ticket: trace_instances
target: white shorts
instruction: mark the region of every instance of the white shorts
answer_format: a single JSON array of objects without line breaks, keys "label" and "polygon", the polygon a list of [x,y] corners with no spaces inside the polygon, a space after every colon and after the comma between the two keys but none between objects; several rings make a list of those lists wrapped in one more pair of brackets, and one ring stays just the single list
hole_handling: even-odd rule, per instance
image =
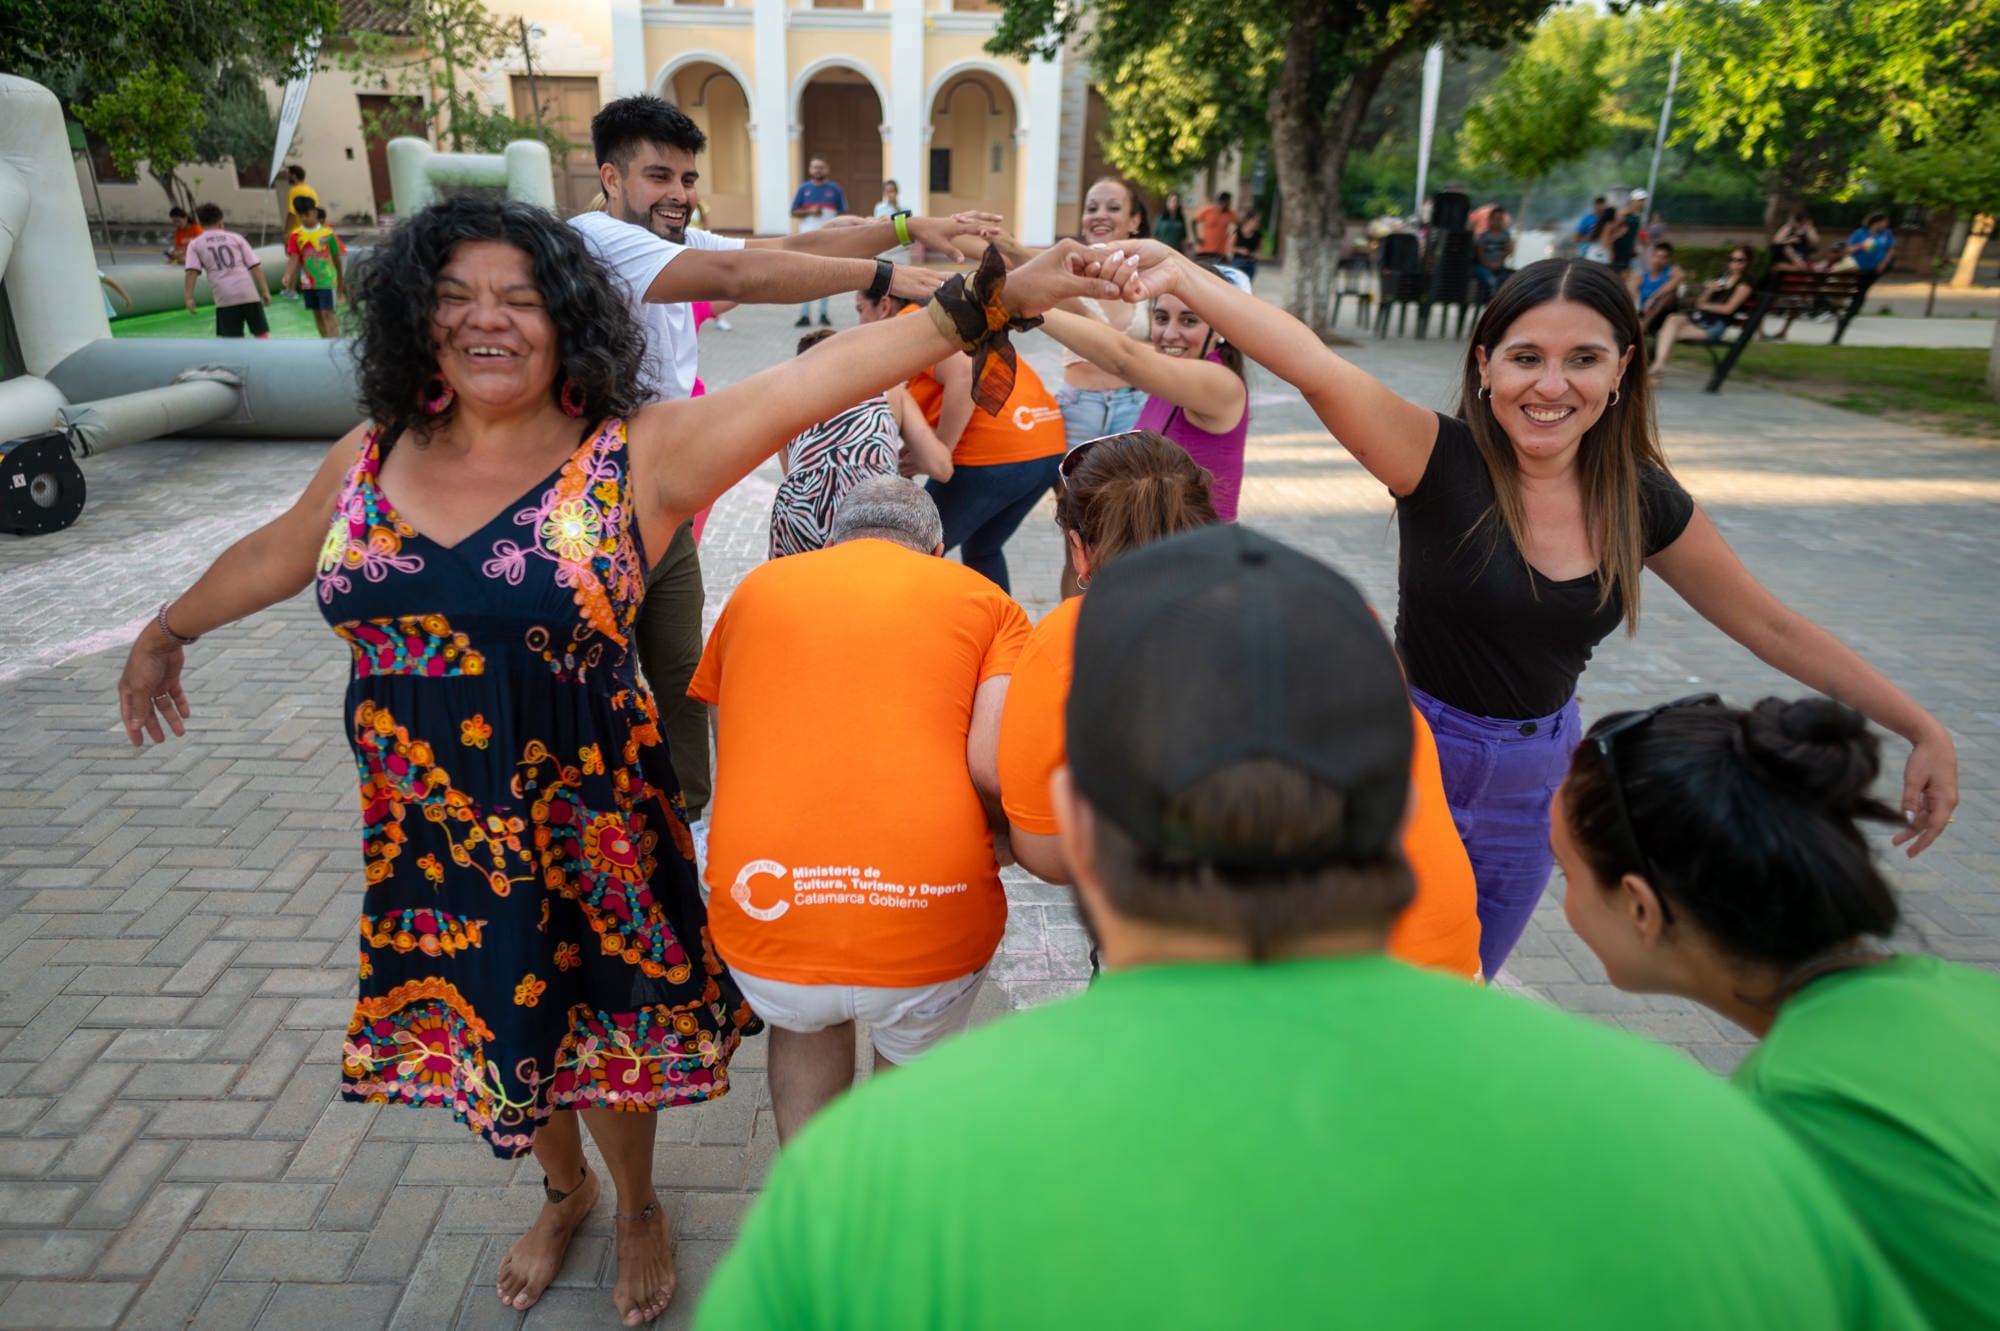
[{"label": "white shorts", "polygon": [[873,1048],[888,1062],[900,1065],[914,1060],[944,1038],[966,1029],[987,970],[984,966],[973,973],[935,984],[910,988],[889,988],[837,985],[803,985],[761,978],[733,968],[735,979],[753,1010],[769,1025],[792,1033],[813,1033],[850,1020],[869,1023]]}]

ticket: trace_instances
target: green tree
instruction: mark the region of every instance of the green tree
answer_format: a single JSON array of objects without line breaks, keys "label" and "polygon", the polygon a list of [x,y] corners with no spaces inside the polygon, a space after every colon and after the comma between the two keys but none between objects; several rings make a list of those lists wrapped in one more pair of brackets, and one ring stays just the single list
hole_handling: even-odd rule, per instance
[{"label": "green tree", "polygon": [[1605,67],[1611,21],[1574,10],[1551,15],[1513,58],[1486,94],[1466,110],[1459,136],[1461,158],[1469,168],[1491,162],[1522,183],[1522,197],[1515,216],[1525,219],[1534,184],[1552,171],[1609,143],[1614,130],[1609,103],[1610,80]]},{"label": "green tree", "polygon": [[182,166],[229,156],[255,161],[253,126],[259,106],[272,131],[261,138],[261,155],[268,157],[276,128],[260,80],[288,78],[301,70],[309,37],[338,23],[339,0],[120,0],[114,7],[99,0],[0,0],[0,68],[46,84],[69,111],[101,137],[127,172],[140,158],[176,205],[192,206],[192,196],[178,174]]},{"label": "green tree", "polygon": [[988,50],[1011,55],[1052,52],[1067,42],[1079,44],[1107,101],[1106,155],[1123,171],[1156,185],[1177,180],[1227,146],[1253,138],[1260,121],[1268,133],[1278,178],[1292,313],[1325,334],[1344,227],[1341,187],[1348,157],[1383,78],[1401,57],[1441,41],[1454,48],[1496,48],[1525,34],[1549,6],[1548,0],[1243,0],[1230,5],[1194,5],[1175,0],[1098,0],[1087,7],[1064,0],[1000,0],[1004,16]]},{"label": "green tree", "polygon": [[1675,119],[1700,150],[1729,147],[1764,173],[1768,224],[1775,225],[1809,196],[1847,198],[1858,188],[1857,162],[1879,137],[1896,144],[1920,140],[1941,123],[2000,94],[2000,0],[1677,0],[1648,31],[1667,48],[1685,43],[1686,55]]},{"label": "green tree", "polygon": [[173,204],[192,211],[196,203],[193,192],[178,174],[181,166],[197,158],[196,135],[203,127],[202,94],[191,87],[181,69],[153,64],[126,77],[115,90],[99,94],[87,105],[76,108],[80,120],[106,142],[118,171],[133,174],[143,159],[150,175],[159,183]]},{"label": "green tree", "polygon": [[[1917,143],[1901,148],[1879,141],[1866,159],[1871,177],[1896,199],[1954,213],[1966,218],[1984,217],[1990,230],[1993,216],[2000,213],[2000,107],[1989,106],[1954,117]],[[2000,325],[1996,325],[1996,333],[1987,376],[1989,394],[2000,401]],[[1970,241],[1976,256],[1980,242]]]},{"label": "green tree", "polygon": [[[569,140],[559,127],[544,123],[541,117],[521,121],[484,101],[484,71],[518,51],[532,69],[531,28],[501,18],[481,0],[375,0],[385,31],[354,32],[354,51],[341,62],[348,67],[379,75],[400,93],[426,98],[439,136],[451,151],[497,152],[513,139],[542,140],[559,162],[567,156]],[[401,131],[400,116],[391,112],[389,118],[365,117],[368,135],[385,138]]]}]

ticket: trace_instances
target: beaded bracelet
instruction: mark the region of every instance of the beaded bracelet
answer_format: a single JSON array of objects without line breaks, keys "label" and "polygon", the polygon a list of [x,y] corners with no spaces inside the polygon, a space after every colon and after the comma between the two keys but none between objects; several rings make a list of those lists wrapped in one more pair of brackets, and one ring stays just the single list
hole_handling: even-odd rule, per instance
[{"label": "beaded bracelet", "polygon": [[171,601],[163,601],[160,605],[155,618],[156,624],[162,634],[176,644],[185,647],[199,642],[199,637],[185,637],[175,632],[170,626],[168,620],[168,611]]}]

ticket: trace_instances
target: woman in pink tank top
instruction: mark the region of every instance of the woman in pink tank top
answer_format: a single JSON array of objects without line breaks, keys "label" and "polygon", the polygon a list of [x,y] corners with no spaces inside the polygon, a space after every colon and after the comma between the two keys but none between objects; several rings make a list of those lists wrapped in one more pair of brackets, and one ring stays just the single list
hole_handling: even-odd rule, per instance
[{"label": "woman in pink tank top", "polygon": [[[1061,311],[1050,311],[1042,329],[1070,350],[1149,394],[1134,428],[1158,432],[1184,448],[1213,478],[1211,494],[1217,514],[1225,521],[1235,521],[1242,479],[1249,413],[1244,357],[1174,294],[1164,294],[1151,303],[1149,344],[1142,344],[1097,321]],[[1218,265],[1202,265],[1247,290],[1239,271]]]}]

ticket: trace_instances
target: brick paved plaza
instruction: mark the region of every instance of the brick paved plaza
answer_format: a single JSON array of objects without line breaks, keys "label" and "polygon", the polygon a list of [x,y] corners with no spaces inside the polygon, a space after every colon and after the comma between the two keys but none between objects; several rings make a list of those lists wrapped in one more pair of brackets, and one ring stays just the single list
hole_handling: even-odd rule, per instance
[{"label": "brick paved plaza", "polygon": [[[191,736],[136,754],[119,731],[113,687],[130,636],[162,598],[180,589],[228,542],[285,507],[317,464],[325,444],[166,442],[86,461],[92,499],[78,527],[41,539],[0,538],[0,1328],[616,1326],[609,1301],[611,1200],[601,1201],[554,1289],[526,1316],[500,1307],[491,1287],[500,1256],[540,1202],[535,1164],[500,1162],[444,1113],[337,1103],[339,1050],[352,999],[361,880],[354,770],[341,730],[348,652],[326,628],[310,593],[190,650]],[[1666,386],[1660,412],[1670,460],[1748,562],[1779,594],[1845,638],[1940,716],[1959,740],[1965,798],[1949,836],[1914,866],[1892,860],[1912,925],[1907,947],[2000,968],[2000,579],[2000,446],[1917,431],[1733,384],[1713,398],[1682,368]],[[1361,582],[1386,615],[1395,602],[1389,498],[1325,434],[1291,389],[1258,374],[1242,518],[1337,564]],[[679,1239],[680,1294],[660,1325],[686,1325],[703,1281],[733,1234],[776,1146],[759,1038],[736,1060],[736,1091],[718,1103],[662,1116],[657,1180]],[[1794,687],[1709,628],[1655,581],[1639,637],[1608,642],[1582,681],[1585,716],[1710,688],[1737,702]],[[1565,925],[1552,892],[1502,983],[1674,1045],[1721,1073],[1742,1055],[1743,1034],[1685,1003],[1620,995]],[[1009,873],[1013,913],[985,1000],[989,1013],[1057,998],[1083,982],[1086,945],[1065,893]],[[711,618],[736,580],[762,557],[775,462],[721,501],[704,544]],[[735,332],[704,334],[704,377],[720,386],[792,354],[791,309],[738,310]],[[1440,405],[1456,374],[1457,344],[1394,340],[1357,347],[1354,358],[1405,392]],[[1010,548],[1017,595],[1039,616],[1054,599],[1060,554],[1046,503]],[[1027,355],[1055,381],[1052,344],[1030,337]]]}]

